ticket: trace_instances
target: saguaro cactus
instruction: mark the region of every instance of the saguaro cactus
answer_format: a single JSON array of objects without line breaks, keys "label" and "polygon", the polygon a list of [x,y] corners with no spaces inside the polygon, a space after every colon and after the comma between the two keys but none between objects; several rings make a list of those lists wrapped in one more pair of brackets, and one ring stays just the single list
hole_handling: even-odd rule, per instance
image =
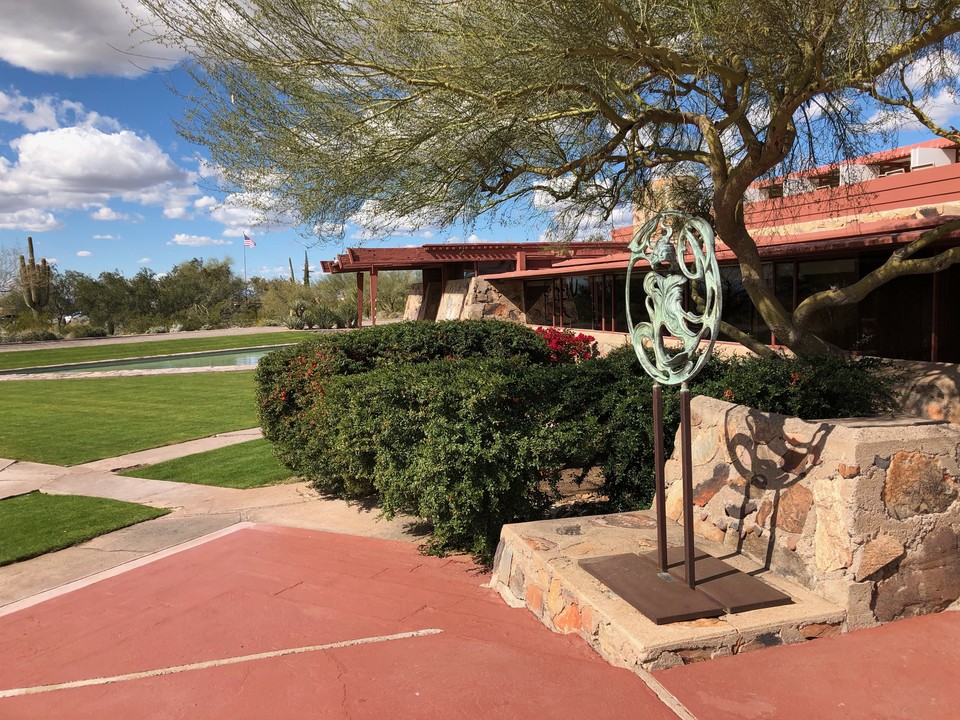
[{"label": "saguaro cactus", "polygon": [[51,268],[44,257],[38,266],[35,259],[32,237],[27,238],[29,263],[25,260],[24,256],[20,255],[19,283],[25,303],[32,309],[35,315],[39,316],[44,307],[48,304],[49,300],[51,281]]}]

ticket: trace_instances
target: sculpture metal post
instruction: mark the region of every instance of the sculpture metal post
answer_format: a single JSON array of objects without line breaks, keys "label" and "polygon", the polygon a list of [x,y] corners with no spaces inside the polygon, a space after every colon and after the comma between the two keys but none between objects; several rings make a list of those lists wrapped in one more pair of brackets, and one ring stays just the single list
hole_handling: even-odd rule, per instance
[{"label": "sculpture metal post", "polygon": [[[662,385],[681,385],[681,430],[680,434],[682,474],[685,562],[685,579],[691,589],[696,583],[693,532],[689,381],[699,373],[709,360],[718,331],[722,307],[722,296],[719,272],[714,249],[714,233],[707,221],[674,211],[665,211],[656,215],[637,231],[628,247],[631,252],[626,284],[626,304],[628,327],[634,349],[643,368],[653,379],[653,412],[655,432],[655,466],[658,563],[662,574],[668,570],[665,516],[664,447],[662,408]],[[630,295],[631,277],[635,264],[644,259],[651,267],[643,282],[648,320],[635,324],[632,317]]]}]

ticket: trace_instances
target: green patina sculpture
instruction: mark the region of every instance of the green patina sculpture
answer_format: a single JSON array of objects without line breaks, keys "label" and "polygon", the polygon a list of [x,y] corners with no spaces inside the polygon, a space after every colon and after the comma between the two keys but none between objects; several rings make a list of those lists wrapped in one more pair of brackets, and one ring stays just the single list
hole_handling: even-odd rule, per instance
[{"label": "green patina sculpture", "polygon": [[[631,257],[627,272],[626,293],[627,320],[632,343],[643,368],[655,381],[667,385],[683,384],[698,374],[708,360],[718,333],[721,311],[721,284],[714,249],[714,232],[705,220],[674,211],[663,211],[644,224],[635,234],[629,246]],[[649,320],[635,326],[631,317],[630,282],[634,266],[640,259],[647,260],[651,269],[643,281]],[[684,309],[685,290],[690,287],[690,306],[697,309]],[[702,351],[697,352],[702,341],[709,343]]]}]

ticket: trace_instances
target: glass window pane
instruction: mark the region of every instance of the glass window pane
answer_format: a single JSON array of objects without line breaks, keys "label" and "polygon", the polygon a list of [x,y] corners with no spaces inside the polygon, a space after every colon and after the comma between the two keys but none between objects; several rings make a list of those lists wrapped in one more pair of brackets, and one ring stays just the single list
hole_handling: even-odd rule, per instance
[{"label": "glass window pane", "polygon": [[552,280],[534,280],[524,282],[524,308],[527,323],[548,326],[553,324],[552,297],[552,291],[554,283]]},{"label": "glass window pane", "polygon": [[563,284],[563,327],[592,330],[594,326],[594,309],[590,278],[586,276],[576,276],[560,279]]},{"label": "glass window pane", "polygon": [[[856,259],[840,259],[798,263],[797,286],[798,303],[819,291],[826,290],[832,287],[845,287],[855,282],[859,277]],[[808,329],[822,338],[846,350],[856,349],[859,332],[858,311],[856,304],[826,309],[816,314],[809,324]]]}]

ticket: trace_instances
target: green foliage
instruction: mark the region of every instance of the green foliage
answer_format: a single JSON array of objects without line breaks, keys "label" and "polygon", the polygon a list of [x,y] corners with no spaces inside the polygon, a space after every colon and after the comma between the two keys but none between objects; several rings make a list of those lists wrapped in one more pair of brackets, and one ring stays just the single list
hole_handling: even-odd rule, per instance
[{"label": "green foliage", "polygon": [[17,332],[9,333],[0,336],[0,344],[8,343],[12,344],[50,341],[60,339],[56,334],[48,330],[26,330]]},{"label": "green foliage", "polygon": [[809,419],[871,415],[892,410],[897,374],[892,371],[890,364],[875,358],[849,359],[824,355],[801,358],[780,356],[765,358],[755,356],[725,360],[713,359],[694,386],[696,392],[771,412]]},{"label": "green foliage", "polygon": [[151,507],[109,499],[82,496],[50,495],[35,491],[27,494],[0,500],[0,566],[27,559],[71,546],[109,532],[170,513],[169,509]]},{"label": "green foliage", "polygon": [[[550,487],[560,469],[600,466],[612,509],[633,509],[650,503],[653,491],[652,385],[629,346],[601,358],[575,363],[556,363],[542,338],[523,326],[490,321],[407,323],[323,336],[267,355],[258,367],[258,405],[264,433],[285,465],[326,492],[349,499],[376,495],[385,514],[408,513],[431,522],[430,550],[467,550],[488,558],[503,523],[540,517],[548,504]],[[889,407],[893,380],[876,362],[820,358],[810,361],[774,357],[713,361],[691,390],[772,411],[806,418],[870,414]],[[679,418],[678,392],[667,388],[664,399],[666,452],[670,454]]]},{"label": "green foliage", "polygon": [[71,325],[68,329],[68,333],[73,339],[92,338],[100,338],[107,337],[108,334],[105,328],[94,326],[87,324],[80,324],[76,325]]}]

